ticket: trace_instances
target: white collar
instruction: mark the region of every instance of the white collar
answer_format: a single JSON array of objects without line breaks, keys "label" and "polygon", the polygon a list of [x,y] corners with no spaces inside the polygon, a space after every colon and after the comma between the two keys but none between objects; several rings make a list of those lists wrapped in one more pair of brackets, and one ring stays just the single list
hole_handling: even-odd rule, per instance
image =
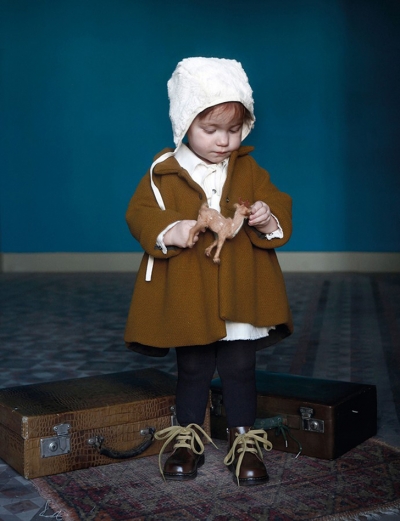
[{"label": "white collar", "polygon": [[220,166],[225,168],[229,161],[229,158],[224,160],[220,163],[216,164],[207,164],[202,160],[194,153],[190,150],[188,146],[182,143],[178,148],[174,154],[176,159],[182,168],[188,171],[191,176],[198,165],[202,165],[206,167],[214,167]]}]

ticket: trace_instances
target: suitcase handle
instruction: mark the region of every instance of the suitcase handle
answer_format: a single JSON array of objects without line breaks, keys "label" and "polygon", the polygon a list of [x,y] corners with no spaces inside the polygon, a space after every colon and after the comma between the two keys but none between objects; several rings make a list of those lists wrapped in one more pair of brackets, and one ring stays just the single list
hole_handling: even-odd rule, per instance
[{"label": "suitcase handle", "polygon": [[93,446],[100,454],[113,459],[126,459],[135,457],[140,455],[148,449],[154,440],[155,428],[150,427],[141,431],[143,435],[147,434],[150,436],[145,440],[141,444],[126,451],[118,451],[110,448],[104,447],[102,445],[104,441],[104,438],[100,436],[96,436],[88,440],[88,444]]}]

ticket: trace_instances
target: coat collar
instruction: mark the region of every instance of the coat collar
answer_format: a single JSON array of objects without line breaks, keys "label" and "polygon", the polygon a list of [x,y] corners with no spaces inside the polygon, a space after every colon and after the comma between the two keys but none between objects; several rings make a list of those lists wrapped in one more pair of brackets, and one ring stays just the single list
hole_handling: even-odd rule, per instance
[{"label": "coat collar", "polygon": [[[153,173],[159,175],[175,173],[179,173],[183,169],[178,162],[175,157],[170,157],[164,161],[155,165]],[[254,146],[241,146],[238,150],[232,153],[229,163],[231,169],[235,162],[237,157],[241,157],[247,155],[254,150]],[[155,160],[162,155],[168,152],[172,152],[175,150],[171,148],[164,148],[160,153],[155,156],[154,160]]]}]

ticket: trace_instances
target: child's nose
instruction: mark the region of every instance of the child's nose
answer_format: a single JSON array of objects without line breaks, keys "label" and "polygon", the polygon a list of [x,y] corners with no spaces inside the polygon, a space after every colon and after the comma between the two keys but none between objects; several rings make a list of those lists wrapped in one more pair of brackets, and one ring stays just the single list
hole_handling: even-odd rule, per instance
[{"label": "child's nose", "polygon": [[229,143],[229,136],[227,132],[219,132],[217,136],[217,144],[220,146],[227,146]]}]

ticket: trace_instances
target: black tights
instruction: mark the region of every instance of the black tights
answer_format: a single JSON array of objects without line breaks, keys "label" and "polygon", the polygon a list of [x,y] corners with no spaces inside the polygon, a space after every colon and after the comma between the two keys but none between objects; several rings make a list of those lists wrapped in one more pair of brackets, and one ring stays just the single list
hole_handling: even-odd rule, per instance
[{"label": "black tights", "polygon": [[257,397],[255,377],[256,350],[254,341],[220,341],[204,346],[184,346],[176,349],[178,372],[178,379],[176,399],[177,417],[179,424],[184,426],[190,423],[203,424],[206,410],[208,404],[210,383],[216,368],[222,382],[223,400],[227,417],[228,427],[252,426],[256,417],[256,407]]}]

